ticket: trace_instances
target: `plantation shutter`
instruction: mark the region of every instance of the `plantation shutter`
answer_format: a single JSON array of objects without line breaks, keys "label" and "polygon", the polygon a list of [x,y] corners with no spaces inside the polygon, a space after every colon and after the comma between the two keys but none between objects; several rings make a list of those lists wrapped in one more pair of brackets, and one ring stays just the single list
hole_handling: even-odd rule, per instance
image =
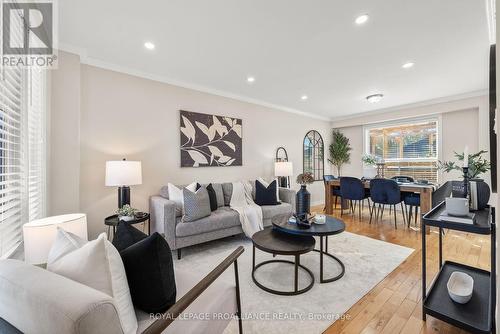
[{"label": "plantation shutter", "polygon": [[[22,225],[31,220],[39,218],[45,215],[45,109],[45,73],[40,70],[34,70],[18,67],[2,67],[0,69],[0,258],[8,257],[19,245],[22,240]],[[22,41],[22,30],[12,31],[11,38],[16,42]],[[21,27],[17,23],[12,27]],[[22,20],[21,16],[16,18]]]},{"label": "plantation shutter", "polygon": [[376,156],[385,162],[385,177],[400,176],[410,176],[416,179],[425,179],[433,182],[437,182],[438,171],[437,166],[437,120],[430,120],[419,122],[413,122],[406,124],[390,125],[367,129],[368,139],[368,153]]}]

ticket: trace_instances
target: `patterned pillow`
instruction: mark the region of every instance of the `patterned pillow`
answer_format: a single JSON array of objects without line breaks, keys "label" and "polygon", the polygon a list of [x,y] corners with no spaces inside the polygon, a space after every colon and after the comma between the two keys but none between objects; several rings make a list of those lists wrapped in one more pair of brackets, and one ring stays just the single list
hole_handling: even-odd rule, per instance
[{"label": "patterned pillow", "polygon": [[211,212],[209,197],[208,192],[206,188],[202,186],[195,192],[193,192],[184,187],[183,191],[184,209],[183,222],[191,222],[209,216]]}]

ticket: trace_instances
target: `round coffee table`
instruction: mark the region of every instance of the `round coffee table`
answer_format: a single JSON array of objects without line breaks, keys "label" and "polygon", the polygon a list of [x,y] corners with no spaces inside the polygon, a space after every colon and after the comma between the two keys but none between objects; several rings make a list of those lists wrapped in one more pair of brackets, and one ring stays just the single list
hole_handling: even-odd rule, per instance
[{"label": "round coffee table", "polygon": [[[341,278],[345,272],[345,267],[341,260],[336,257],[332,254],[328,252],[328,236],[342,233],[345,229],[345,225],[343,221],[326,215],[326,222],[323,224],[317,224],[313,223],[310,228],[305,229],[294,223],[289,223],[290,216],[279,216],[274,218],[272,222],[273,228],[285,234],[300,236],[318,236],[320,239],[320,250],[315,249],[313,250],[320,253],[320,283],[326,283],[335,281]],[[334,277],[328,278],[324,278],[323,271],[323,260],[324,254],[337,262],[341,268],[341,272]]]},{"label": "round coffee table", "polygon": [[[278,232],[271,228],[268,228],[255,233],[252,237],[253,246],[252,269],[252,279],[257,286],[265,291],[275,294],[288,296],[301,294],[306,292],[311,289],[314,283],[314,275],[308,268],[300,264],[300,255],[314,250],[315,240],[312,236],[293,236]],[[294,291],[281,291],[272,289],[265,286],[255,278],[255,271],[260,267],[270,263],[281,263],[294,264],[295,268],[294,275]],[[270,260],[255,264],[255,249],[257,248],[264,252],[276,255],[289,255],[295,257],[295,261],[291,261],[279,259]],[[299,267],[309,274],[311,281],[307,287],[299,289],[298,284],[298,269]]]}]

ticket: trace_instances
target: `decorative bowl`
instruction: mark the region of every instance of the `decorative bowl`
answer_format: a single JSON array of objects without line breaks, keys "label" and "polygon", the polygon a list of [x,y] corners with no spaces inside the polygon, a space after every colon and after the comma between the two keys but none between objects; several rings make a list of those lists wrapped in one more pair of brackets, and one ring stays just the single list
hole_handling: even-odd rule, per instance
[{"label": "decorative bowl", "polygon": [[469,206],[468,199],[466,198],[461,198],[449,197],[445,199],[445,201],[446,211],[448,215],[455,216],[464,216],[468,215],[469,211]]},{"label": "decorative bowl", "polygon": [[467,303],[471,299],[473,292],[474,281],[471,276],[463,272],[456,271],[451,274],[449,279],[447,283],[447,287],[450,298],[457,303],[463,304]]},{"label": "decorative bowl", "polygon": [[135,219],[135,217],[133,216],[118,216],[118,219],[121,221],[131,221]]}]

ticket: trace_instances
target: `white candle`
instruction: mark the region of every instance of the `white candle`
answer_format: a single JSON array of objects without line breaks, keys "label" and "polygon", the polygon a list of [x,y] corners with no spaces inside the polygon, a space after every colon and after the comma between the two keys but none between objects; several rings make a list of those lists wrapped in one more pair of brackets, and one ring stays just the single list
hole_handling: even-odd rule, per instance
[{"label": "white candle", "polygon": [[468,150],[468,146],[465,146],[464,151],[464,160],[463,167],[469,168],[468,167],[468,156],[469,158]]}]

